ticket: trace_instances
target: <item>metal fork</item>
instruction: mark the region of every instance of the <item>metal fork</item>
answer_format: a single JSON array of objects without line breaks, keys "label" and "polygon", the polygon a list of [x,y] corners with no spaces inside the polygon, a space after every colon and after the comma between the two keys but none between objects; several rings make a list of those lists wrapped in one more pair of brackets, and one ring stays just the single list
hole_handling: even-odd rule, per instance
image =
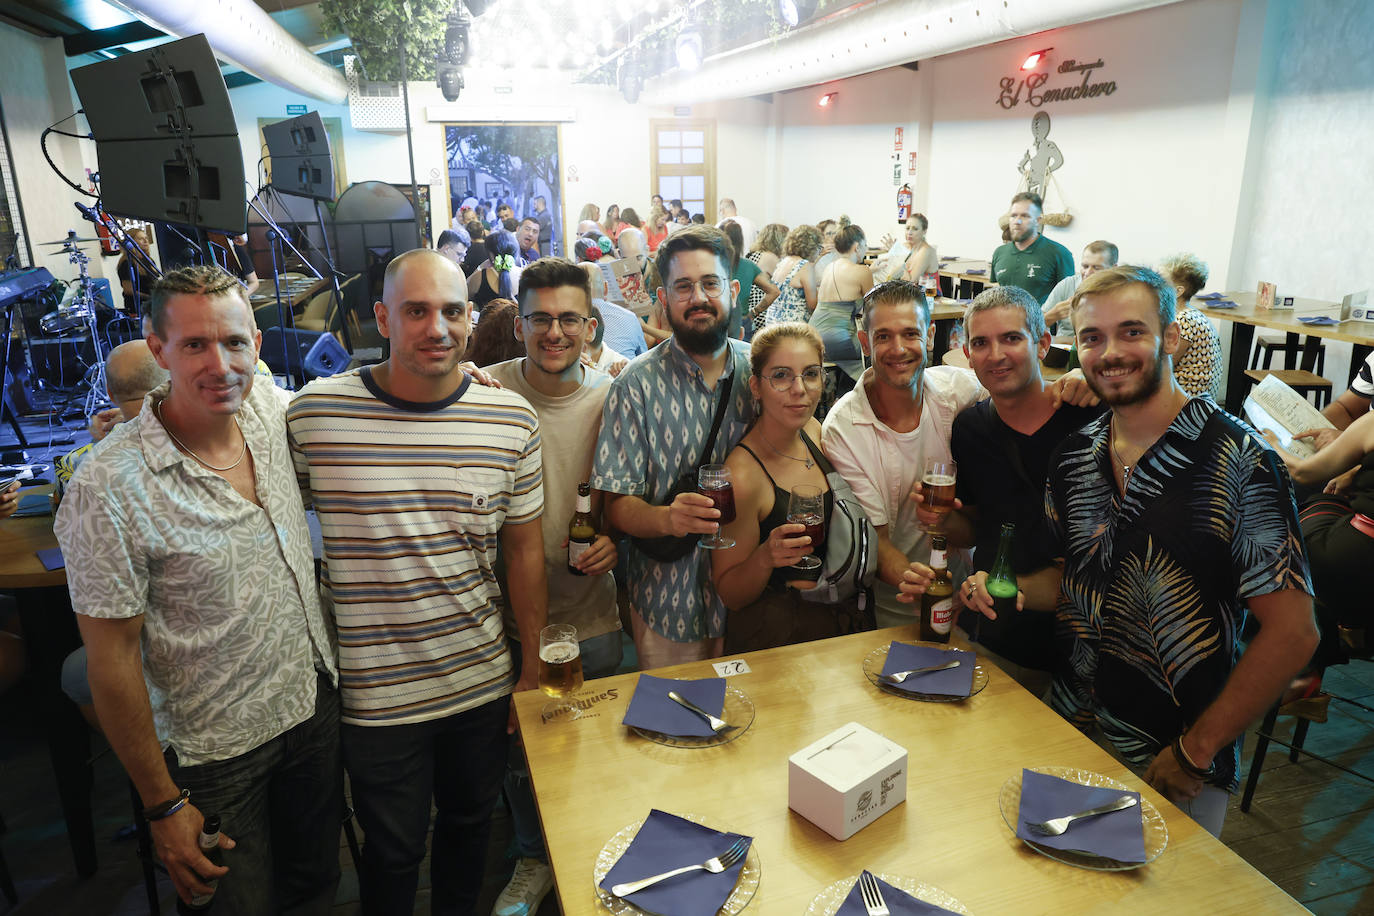
[{"label": "metal fork", "polygon": [[614,885],[610,890],[613,895],[621,898],[628,896],[666,879],[692,871],[703,870],[716,874],[723,872],[741,860],[745,855],[749,847],[749,839],[741,836],[726,851],[715,857],[710,858],[700,864],[687,866],[638,880]]},{"label": "metal fork", "polygon": [[1041,822],[1026,822],[1027,828],[1035,834],[1045,836],[1059,836],[1066,832],[1071,823],[1081,819],[1126,809],[1138,804],[1135,796],[1123,795],[1111,803],[1078,813],[1051,819]]},{"label": "metal fork", "polygon": [[675,691],[668,691],[668,697],[682,706],[706,719],[711,729],[717,734],[723,734],[737,729],[738,726],[729,725],[723,720],[711,714],[683,697]]},{"label": "metal fork", "polygon": [[867,912],[868,916],[891,916],[882,894],[881,888],[876,877],[867,871],[861,873],[858,883],[863,903]]},{"label": "metal fork", "polygon": [[888,675],[880,675],[878,680],[890,684],[899,684],[903,682],[909,677],[954,668],[961,664],[961,660],[956,659],[940,665],[921,668],[898,672]]}]

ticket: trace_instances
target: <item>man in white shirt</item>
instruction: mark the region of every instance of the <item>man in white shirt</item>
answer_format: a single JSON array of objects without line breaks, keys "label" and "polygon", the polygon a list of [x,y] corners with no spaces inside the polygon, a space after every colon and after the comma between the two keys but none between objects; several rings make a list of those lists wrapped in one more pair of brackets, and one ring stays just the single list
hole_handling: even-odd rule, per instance
[{"label": "man in white shirt", "polygon": [[722,198],[719,203],[718,208],[719,221],[716,228],[723,228],[726,221],[732,220],[739,224],[744,238],[744,251],[749,251],[757,235],[757,228],[751,219],[738,215],[735,203],[731,198]]},{"label": "man in white shirt", "polygon": [[[286,395],[253,374],[260,340],[242,283],[216,266],[194,266],[167,272],[152,288],[148,346],[171,380],[150,392],[138,416],[117,426],[75,472],[54,525],[67,562],[68,584],[87,652],[90,687],[103,730],[141,797],[159,855],[183,901],[212,892],[205,882],[216,878],[215,911],[329,913],[339,874],[338,849],[342,802],[337,675],[332,639],[318,600],[310,537],[284,434]],[[223,866],[212,865],[196,844],[207,815],[221,816]]]},{"label": "man in white shirt", "polygon": [[[621,660],[621,630],[612,571],[617,559],[616,545],[604,532],[574,560],[569,552],[568,523],[574,513],[578,486],[590,480],[594,450],[611,381],[608,375],[581,364],[582,351],[596,330],[587,277],[577,266],[562,258],[541,258],[522,272],[519,290],[520,313],[515,332],[525,343],[526,356],[489,366],[487,372],[505,388],[524,397],[538,414],[540,428],[546,523],[542,529],[545,570],[549,586],[548,621],[552,624],[571,624],[577,629],[583,673],[588,680],[614,674]],[[513,740],[504,785],[511,812],[518,858],[513,876],[493,907],[492,916],[531,916],[553,885],[523,752]],[[523,657],[512,611],[506,608],[507,636],[513,640],[512,658],[518,662]],[[601,519],[601,493],[591,497],[591,510],[598,532],[607,530]]]},{"label": "man in white shirt", "polygon": [[[849,484],[879,534],[879,565],[875,593],[877,626],[884,627],[915,623],[917,608],[913,603],[928,583],[931,572],[925,561],[930,552],[928,533],[920,529],[912,492],[920,482],[927,459],[951,460],[950,435],[953,420],[959,412],[987,395],[971,370],[945,366],[927,366],[931,322],[923,290],[908,281],[890,281],[873,288],[865,298],[860,343],[872,363],[853,390],[840,399],[826,417],[822,431],[822,450]],[[951,556],[951,575],[962,582],[964,558]]]},{"label": "man in white shirt", "polygon": [[1045,322],[1053,334],[1056,322],[1067,319],[1070,312],[1070,303],[1081,282],[1099,271],[1116,266],[1119,258],[1118,246],[1106,240],[1096,240],[1086,245],[1081,254],[1079,271],[1060,280],[1047,296],[1043,309]]}]

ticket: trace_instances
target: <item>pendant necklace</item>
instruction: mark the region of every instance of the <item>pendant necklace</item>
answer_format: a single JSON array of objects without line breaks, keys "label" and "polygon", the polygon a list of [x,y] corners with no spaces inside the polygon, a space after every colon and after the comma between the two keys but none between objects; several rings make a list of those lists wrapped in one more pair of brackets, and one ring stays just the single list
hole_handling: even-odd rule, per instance
[{"label": "pendant necklace", "polygon": [[1122,485],[1123,490],[1128,486],[1134,467],[1126,463],[1120,456],[1115,445],[1115,439],[1114,424],[1109,429],[1109,447],[1112,455],[1116,461],[1120,464],[1123,476]]},{"label": "pendant necklace", "polygon": [[811,456],[809,448],[805,458],[797,458],[787,454],[777,449],[760,431],[760,437],[764,439],[766,445],[776,454],[789,460],[804,464],[804,467],[809,470],[815,466],[815,463]]},{"label": "pendant necklace", "polygon": [[240,433],[242,444],[240,455],[232,464],[222,467],[216,466],[206,461],[199,456],[175,436],[162,418],[161,411],[161,400],[154,407],[158,419],[173,442],[189,455],[208,469],[219,472],[229,471],[239,466],[246,454],[247,446],[246,439],[235,415],[234,422]]}]

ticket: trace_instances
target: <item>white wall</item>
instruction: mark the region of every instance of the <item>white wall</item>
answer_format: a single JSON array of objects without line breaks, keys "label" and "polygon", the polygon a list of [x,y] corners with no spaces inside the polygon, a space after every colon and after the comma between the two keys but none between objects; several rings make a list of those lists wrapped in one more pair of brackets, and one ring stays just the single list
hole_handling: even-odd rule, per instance
[{"label": "white wall", "polygon": [[[44,129],[77,110],[66,73],[67,65],[61,39],[43,39],[0,22],[0,94],[17,188],[21,200],[35,266],[47,267],[56,278],[70,281],[77,277],[77,270],[56,247],[41,247],[39,243],[61,239],[73,228],[82,237],[91,237],[95,230],[72,206],[75,201],[91,202],[64,184],[43,158],[39,140]],[[66,176],[78,184],[86,184],[82,151],[76,140],[51,134],[47,148],[54,161]],[[96,276],[113,275],[115,258],[109,258],[107,272],[95,244],[82,248],[91,257],[90,272]],[[87,128],[83,118],[66,121],[59,129],[80,133]],[[95,168],[93,144],[83,141],[91,150],[91,168]]]}]

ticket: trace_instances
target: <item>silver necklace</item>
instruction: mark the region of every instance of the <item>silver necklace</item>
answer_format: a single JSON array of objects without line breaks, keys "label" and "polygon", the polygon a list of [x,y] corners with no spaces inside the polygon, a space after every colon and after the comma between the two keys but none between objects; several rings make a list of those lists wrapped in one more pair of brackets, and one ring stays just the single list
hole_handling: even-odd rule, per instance
[{"label": "silver necklace", "polygon": [[798,458],[789,455],[777,449],[760,431],[760,437],[764,439],[766,445],[776,454],[789,460],[803,463],[805,468],[809,470],[814,467],[815,463],[808,448],[806,458]]},{"label": "silver necklace", "polygon": [[235,424],[239,431],[242,441],[242,446],[240,454],[234,463],[223,467],[216,466],[203,459],[176,437],[172,432],[163,419],[161,413],[161,400],[155,406],[155,412],[159,421],[163,425],[164,429],[175,444],[198,462],[207,468],[218,472],[229,471],[239,466],[246,454],[247,448],[246,437],[243,433],[235,415],[234,419]]},{"label": "silver necklace", "polygon": [[1123,477],[1122,485],[1124,490],[1128,486],[1134,467],[1126,463],[1120,456],[1115,445],[1115,440],[1114,425],[1109,427],[1109,448],[1113,457],[1121,466]]}]

